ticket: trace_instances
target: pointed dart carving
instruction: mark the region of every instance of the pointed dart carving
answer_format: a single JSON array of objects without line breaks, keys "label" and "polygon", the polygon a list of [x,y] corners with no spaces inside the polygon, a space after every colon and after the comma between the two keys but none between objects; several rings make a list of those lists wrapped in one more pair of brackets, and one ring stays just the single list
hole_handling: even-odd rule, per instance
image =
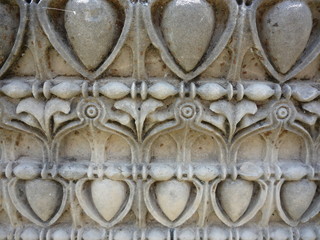
[{"label": "pointed dart carving", "polygon": [[165,8],[162,19],[161,26],[164,38],[168,45],[168,47],[176,60],[184,70],[188,72],[195,68],[195,67],[206,51],[209,45],[213,33],[215,22],[215,16],[212,8],[206,1],[200,0],[193,1],[175,0],[169,3]]},{"label": "pointed dart carving", "polygon": [[272,7],[265,13],[262,24],[262,42],[263,42],[271,60],[279,72],[283,74],[287,73],[296,62],[306,47],[308,40],[309,40],[312,27],[312,14],[307,4],[302,1],[284,1],[278,3]]},{"label": "pointed dart carving", "polygon": [[65,26],[68,38],[74,50],[87,69],[92,70],[98,67],[106,57],[110,51],[114,43],[116,38],[120,32],[117,25],[117,18],[118,20],[117,12],[111,4],[104,0],[92,0],[88,1],[78,0],[69,0],[66,6],[65,19]]},{"label": "pointed dart carving", "polygon": [[161,209],[166,216],[172,221],[176,220],[181,214],[184,210],[187,204],[190,194],[191,187],[190,183],[177,181],[178,180],[172,180],[170,181],[160,182],[156,184],[155,191],[158,203]]}]

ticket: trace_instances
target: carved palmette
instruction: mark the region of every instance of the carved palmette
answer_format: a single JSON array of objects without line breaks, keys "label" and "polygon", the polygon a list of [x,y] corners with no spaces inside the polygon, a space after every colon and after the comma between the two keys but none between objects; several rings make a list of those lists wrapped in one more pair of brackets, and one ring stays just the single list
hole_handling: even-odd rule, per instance
[{"label": "carved palmette", "polygon": [[[316,119],[312,106],[317,101],[311,100],[304,107],[310,113],[304,113],[293,104],[294,99],[304,99],[297,87],[288,85],[283,89],[291,92],[292,100],[276,100],[278,85],[249,84],[236,86],[247,98],[234,103],[224,100],[223,94],[230,95],[231,88],[219,85],[220,91],[208,93],[202,89],[210,83],[194,87],[189,94],[196,94],[197,100],[187,97],[176,99],[171,96],[177,93],[175,85],[156,83],[145,90],[156,98],[134,100],[129,96],[112,95],[106,90],[110,87],[120,92],[137,87],[111,83],[95,85],[105,96],[83,99],[76,96],[89,87],[85,82],[66,85],[75,91],[69,96],[62,94],[62,82],[49,86],[49,91],[66,99],[52,98],[46,101],[28,96],[29,84],[16,82],[4,85],[5,92],[11,95],[18,94],[27,96],[18,102],[7,99],[3,111],[9,119],[2,124],[6,131],[18,130],[25,135],[13,134],[11,139],[3,140],[7,143],[33,135],[28,141],[37,141],[40,147],[37,154],[19,148],[19,142],[14,151],[25,153],[11,163],[6,163],[5,174],[11,179],[8,185],[8,195],[17,211],[29,220],[39,226],[54,226],[68,206],[67,199],[71,200],[74,221],[83,221],[77,212],[82,211],[96,223],[103,227],[110,228],[118,225],[132,214],[146,211],[159,223],[167,227],[183,226],[189,222],[202,225],[214,214],[225,225],[235,227],[245,226],[262,214],[261,220],[270,219],[270,214],[277,210],[284,223],[293,226],[315,218],[319,211],[318,188],[314,147],[319,140],[308,133],[306,126]],[[25,87],[24,94],[9,90],[17,86]],[[157,95],[156,88],[167,89],[168,95]],[[205,105],[200,102],[209,98],[222,98]],[[155,97],[167,101],[166,107]],[[257,97],[252,89],[260,89]],[[261,99],[270,99],[264,102],[261,106]],[[140,191],[140,201],[137,195]]]}]

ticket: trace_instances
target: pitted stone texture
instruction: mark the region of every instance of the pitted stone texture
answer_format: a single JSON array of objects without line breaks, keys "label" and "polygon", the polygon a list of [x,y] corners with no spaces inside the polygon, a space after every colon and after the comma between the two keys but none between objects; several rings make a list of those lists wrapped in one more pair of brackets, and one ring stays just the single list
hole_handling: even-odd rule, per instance
[{"label": "pitted stone texture", "polygon": [[205,53],[210,43],[215,25],[215,16],[212,7],[205,1],[200,0],[195,2],[191,2],[184,0],[173,0],[165,7],[161,23],[161,29],[168,47],[179,64],[183,67],[185,71],[192,71]]},{"label": "pitted stone texture", "polygon": [[4,2],[5,3],[0,3],[0,16],[1,20],[0,27],[0,65],[2,65],[10,53],[14,43],[14,39],[16,38],[16,34],[18,29],[19,22],[17,17],[19,14],[18,8],[15,5],[14,7],[9,5]]},{"label": "pitted stone texture", "polygon": [[50,219],[54,215],[58,208],[61,203],[62,195],[62,189],[61,185],[55,182],[48,180],[34,180],[30,181],[27,181],[25,187],[25,192],[28,202],[32,209],[35,213],[42,221],[46,221]]},{"label": "pitted stone texture", "polygon": [[118,16],[117,11],[109,2],[102,0],[91,0],[89,5],[86,1],[78,0],[69,0],[66,6],[65,17],[65,26],[70,43],[78,56],[85,66],[90,70],[97,68],[110,52],[120,31],[117,21],[118,21]]},{"label": "pitted stone texture", "polygon": [[262,40],[264,43],[272,62],[282,74],[287,73],[296,62],[306,47],[312,28],[312,14],[307,4],[300,1],[284,1],[273,6],[267,11],[263,17],[262,30],[261,28],[262,36]]},{"label": "pitted stone texture", "polygon": [[314,240],[319,238],[320,202],[319,190],[320,176],[319,152],[320,140],[320,56],[320,5],[319,1],[299,0],[168,0],[133,1],[129,0],[47,0],[37,1],[15,0],[0,0],[0,73],[0,239],[97,240],[103,239],[116,240],[146,239],[153,240],[225,240],[229,239],[254,240],[282,240],[291,239]]}]

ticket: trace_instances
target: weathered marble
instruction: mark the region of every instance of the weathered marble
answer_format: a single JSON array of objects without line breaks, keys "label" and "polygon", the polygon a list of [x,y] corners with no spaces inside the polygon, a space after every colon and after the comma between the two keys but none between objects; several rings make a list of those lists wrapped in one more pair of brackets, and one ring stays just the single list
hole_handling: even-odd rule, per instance
[{"label": "weathered marble", "polygon": [[315,240],[320,238],[320,166],[319,162],[320,150],[320,38],[320,2],[315,0],[158,0],[142,1],[120,0],[0,0],[0,239],[17,240],[97,240],[101,239],[120,240],[230,240]]}]

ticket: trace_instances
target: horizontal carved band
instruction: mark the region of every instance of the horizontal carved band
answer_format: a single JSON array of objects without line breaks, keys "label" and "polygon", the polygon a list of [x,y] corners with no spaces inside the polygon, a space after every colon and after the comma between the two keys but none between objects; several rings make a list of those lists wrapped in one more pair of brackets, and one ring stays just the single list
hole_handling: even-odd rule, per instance
[{"label": "horizontal carved band", "polygon": [[[90,79],[98,79],[110,76],[131,77],[138,79],[148,79],[152,77],[172,77],[188,81],[199,78],[222,78],[230,80],[250,79],[273,80],[283,82],[296,78],[301,79],[317,79],[319,47],[319,16],[317,10],[320,4],[316,1],[284,1],[276,0],[271,3],[265,0],[231,0],[208,0],[194,1],[183,4],[183,0],[164,1],[160,0],[140,1],[121,0],[85,2],[78,0],[61,1],[47,0],[15,0],[0,2],[0,14],[4,20],[0,26],[3,36],[0,41],[1,52],[0,65],[0,76],[4,78],[11,76],[34,76],[42,80],[55,78],[57,76],[75,76]],[[23,48],[26,44],[28,49]]]},{"label": "horizontal carved band", "polygon": [[107,228],[126,222],[140,222],[141,226],[147,225],[150,217],[154,223],[173,228],[185,225],[204,227],[211,226],[207,222],[211,217],[215,218],[214,222],[232,227],[249,226],[256,221],[264,224],[279,222],[292,226],[307,222],[315,225],[319,211],[319,171],[318,156],[319,136],[312,133],[318,131],[317,99],[298,103],[295,99],[267,99],[258,102],[247,99],[232,102],[224,98],[214,101],[204,100],[197,96],[169,97],[162,102],[154,98],[143,99],[138,96],[134,99],[124,96],[118,100],[97,96],[88,98],[77,97],[67,100],[54,97],[49,99],[27,97],[19,100],[6,97],[1,99],[2,155],[2,177],[3,193],[8,204],[4,209],[13,223],[20,224],[19,214],[36,225],[44,227],[54,226],[65,218],[71,218],[73,222],[82,224],[88,221]]},{"label": "horizontal carved band", "polygon": [[115,228],[111,230],[100,228],[85,227],[81,228],[73,229],[67,226],[63,226],[47,230],[48,229],[26,227],[22,228],[10,229],[12,230],[1,229],[1,237],[7,236],[8,240],[15,239],[28,239],[32,240],[41,239],[47,239],[58,240],[63,239],[68,240],[81,239],[85,240],[94,239],[100,240],[105,239],[111,240],[130,239],[143,239],[176,240],[183,240],[188,239],[192,240],[201,239],[207,240],[210,239],[220,239],[224,240],[232,238],[235,239],[249,239],[253,240],[264,239],[268,240],[285,238],[288,239],[293,239],[298,238],[304,240],[308,240],[319,236],[319,229],[316,227],[310,227],[310,226],[299,228],[283,228],[271,227],[259,229],[249,228],[242,228],[226,229],[219,227],[215,227],[202,229],[192,228],[182,228],[172,229],[160,228],[144,229],[142,230],[133,228],[135,226],[127,226],[127,228]]},{"label": "horizontal carved band", "polygon": [[1,167],[1,178],[9,178],[16,177],[25,180],[31,180],[39,177],[48,178],[53,178],[58,176],[67,180],[78,180],[84,177],[92,179],[105,177],[115,180],[133,179],[135,180],[139,179],[146,180],[150,178],[161,181],[172,178],[193,180],[193,178],[197,178],[203,181],[211,181],[217,178],[224,179],[228,177],[235,179],[239,177],[248,180],[268,180],[273,178],[276,180],[284,179],[289,181],[307,178],[311,180],[320,180],[319,165],[312,166],[305,164],[276,163],[271,165],[248,163],[248,162],[229,167],[225,165],[206,163],[204,167],[203,164],[171,163],[131,164],[122,164],[112,163],[101,164],[93,163],[89,161],[80,163],[52,163],[50,166],[29,160],[25,158],[22,161],[5,163]]},{"label": "horizontal carved band", "polygon": [[118,79],[103,80],[92,83],[83,80],[69,79],[67,81],[55,80],[41,82],[34,80],[25,81],[22,79],[18,81],[4,81],[0,86],[0,93],[4,96],[8,96],[9,98],[20,99],[31,97],[38,99],[42,97],[48,99],[56,97],[67,100],[77,97],[96,97],[103,96],[109,99],[118,100],[126,97],[146,99],[150,97],[161,100],[176,96],[182,97],[189,96],[193,98],[198,98],[209,101],[216,101],[220,99],[224,99],[240,101],[244,99],[255,101],[263,101],[274,98],[278,100],[282,98],[291,99],[301,102],[309,102],[318,99],[320,93],[319,88],[319,84],[314,82],[294,83],[282,85],[268,82],[259,82],[245,81],[235,84],[221,80],[217,80],[213,81],[209,79],[190,84],[182,83],[178,83],[174,80],[170,80],[151,79],[150,83],[136,81],[133,79],[129,79],[123,82]]}]

